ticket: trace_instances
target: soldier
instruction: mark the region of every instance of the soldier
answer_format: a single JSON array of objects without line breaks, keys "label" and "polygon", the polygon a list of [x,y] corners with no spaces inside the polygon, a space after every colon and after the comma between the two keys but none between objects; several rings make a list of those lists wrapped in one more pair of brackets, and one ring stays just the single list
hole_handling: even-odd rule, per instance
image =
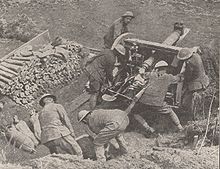
[{"label": "soldier", "polygon": [[41,127],[41,143],[48,147],[50,151],[51,155],[53,153],[59,154],[57,153],[62,153],[62,150],[63,151],[70,154],[77,154],[81,159],[82,157],[82,151],[80,147],[74,138],[75,137],[74,132],[74,131],[71,124],[66,112],[63,106],[55,103],[56,99],[57,98],[53,95],[49,94],[46,94],[41,97],[39,103],[43,108],[39,115],[39,119]]},{"label": "soldier", "polygon": [[205,90],[209,84],[209,79],[205,72],[205,71],[201,57],[193,48],[184,48],[180,50],[177,56],[178,59],[186,62],[186,66],[184,74],[184,82],[185,92],[183,96],[183,100],[182,103],[185,108],[190,109],[189,112],[190,110],[191,119],[194,118],[195,112],[193,112],[194,106],[195,106],[194,103],[196,99],[197,98],[201,98],[200,93]]},{"label": "soldier", "polygon": [[95,146],[96,155],[98,160],[102,161],[106,161],[105,153],[105,149],[104,146],[108,145],[109,141],[114,138],[115,138],[118,144],[121,151],[121,153],[127,153],[127,146],[123,136],[122,133],[125,130],[129,123],[129,119],[126,112],[118,109],[111,109],[113,110],[107,109],[96,109],[98,110],[93,110],[92,112],[85,110],[80,111],[78,114],[78,118],[79,122],[82,122],[87,125],[92,132],[96,134],[96,137],[95,137],[93,142]]},{"label": "soldier", "polygon": [[128,31],[128,27],[127,27],[128,25],[134,17],[133,13],[130,11],[128,11],[124,13],[119,19],[115,20],[111,26],[110,27],[107,33],[105,34],[104,39],[104,44],[105,48],[111,49],[109,48],[111,48],[113,43],[117,37],[124,33],[127,33]]},{"label": "soldier", "polygon": [[106,49],[105,49],[97,56],[96,56],[94,60],[87,62],[89,63],[84,63],[85,67],[84,66],[84,71],[88,77],[89,81],[89,82],[86,87],[88,92],[91,93],[90,101],[90,109],[92,110],[96,107],[98,97],[103,86],[104,85],[110,85],[110,87],[113,80],[113,72],[117,58],[122,58],[125,54],[125,49],[122,45],[118,44],[115,48],[114,50]]},{"label": "soldier", "polygon": [[[177,83],[182,80],[182,76],[179,75],[175,76],[166,73],[168,65],[165,61],[159,61],[155,66],[155,71],[148,74],[147,77],[149,80],[148,85],[149,85],[140,99],[140,102],[145,104],[147,107],[145,108],[154,111],[158,113],[165,114],[169,115],[174,124],[177,126],[178,130],[183,130],[183,128],[181,124],[180,123],[179,119],[175,113],[172,109],[165,101],[165,95],[167,94],[168,88],[171,84],[173,84]],[[139,115],[134,118],[137,120],[141,123],[142,123],[145,128],[153,132],[154,131],[147,123],[143,123],[143,118],[142,120]]]}]

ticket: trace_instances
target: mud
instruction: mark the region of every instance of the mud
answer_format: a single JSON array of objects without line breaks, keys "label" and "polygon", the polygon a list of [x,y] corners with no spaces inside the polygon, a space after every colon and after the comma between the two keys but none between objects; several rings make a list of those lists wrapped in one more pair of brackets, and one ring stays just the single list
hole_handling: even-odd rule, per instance
[{"label": "mud", "polygon": [[79,160],[76,156],[66,155],[49,155],[42,158],[32,160],[28,161],[22,163],[22,166],[30,166],[37,169],[45,168],[50,169],[57,169],[63,166],[70,169],[77,168],[81,169],[86,168],[96,169],[107,168],[125,169],[126,168],[161,169],[192,169],[196,168],[217,169],[218,167],[218,147],[204,147],[199,155],[195,155],[195,152],[188,150],[184,150],[162,147],[155,147],[155,143],[150,139],[145,139],[142,135],[135,133],[126,133],[125,137],[129,145],[130,149],[128,154],[121,157],[117,157],[114,159],[107,161],[106,163],[89,160]]}]

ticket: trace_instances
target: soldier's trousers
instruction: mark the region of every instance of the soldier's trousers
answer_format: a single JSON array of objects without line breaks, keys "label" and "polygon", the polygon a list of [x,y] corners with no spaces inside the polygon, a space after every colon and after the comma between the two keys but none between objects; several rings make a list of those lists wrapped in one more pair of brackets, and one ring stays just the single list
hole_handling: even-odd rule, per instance
[{"label": "soldier's trousers", "polygon": [[[164,102],[163,106],[146,106],[146,109],[150,109],[153,112],[164,114],[168,115],[174,124],[176,125],[178,129],[182,129],[182,126],[178,117],[169,105],[165,102]],[[146,123],[148,122],[143,122],[143,119],[140,119],[140,117],[138,118],[134,118],[137,120],[143,125],[144,123],[144,127],[150,129],[152,128]]]},{"label": "soldier's trousers", "polygon": [[164,103],[162,107],[152,107],[153,111],[155,111],[162,114],[166,114],[169,115],[170,118],[175,125],[178,126],[180,125],[180,121],[178,117],[171,107],[165,102]]},{"label": "soldier's trousers", "polygon": [[66,135],[68,136],[64,136],[60,138],[50,141],[46,143],[45,142],[45,146],[47,146],[48,147],[51,154],[56,153],[54,154],[66,153],[71,154],[75,154],[81,157],[82,157],[82,151],[80,147],[76,141],[71,135]]},{"label": "soldier's trousers", "polygon": [[118,144],[120,149],[123,153],[127,152],[127,146],[123,136],[121,133],[125,130],[130,120],[126,119],[120,125],[116,122],[111,122],[107,124],[106,125],[103,129],[99,132],[94,140],[95,148],[96,152],[97,160],[105,161],[106,160],[105,153],[104,145],[108,144],[111,139],[115,138]]},{"label": "soldier's trousers", "polygon": [[95,78],[88,72],[86,70],[85,72],[89,80],[89,88],[87,89],[87,93],[88,91],[91,95],[89,100],[90,108],[91,110],[95,110],[94,109],[97,104],[98,97],[100,94],[102,86],[102,84],[101,80],[96,80],[100,78],[96,77],[98,78]]},{"label": "soldier's trousers", "polygon": [[188,120],[196,120],[197,116],[201,116],[200,112],[204,112],[204,103],[205,99],[204,90],[192,91],[190,91],[186,90],[183,96],[182,102],[182,106],[183,110],[187,111],[188,113]]}]

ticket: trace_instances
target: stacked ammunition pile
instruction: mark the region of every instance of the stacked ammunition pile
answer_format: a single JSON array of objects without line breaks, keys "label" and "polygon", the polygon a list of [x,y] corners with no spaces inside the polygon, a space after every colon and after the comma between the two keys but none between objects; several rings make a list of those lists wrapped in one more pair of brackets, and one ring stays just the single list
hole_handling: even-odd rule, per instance
[{"label": "stacked ammunition pile", "polygon": [[34,100],[45,92],[52,88],[64,85],[75,79],[81,74],[81,70],[80,63],[81,58],[79,54],[83,46],[71,41],[67,41],[63,43],[55,46],[50,44],[46,46],[38,51],[33,51],[31,45],[26,46],[23,48],[17,51],[11,56],[0,63],[0,89],[3,94],[8,96],[18,104],[27,106],[32,104]]}]

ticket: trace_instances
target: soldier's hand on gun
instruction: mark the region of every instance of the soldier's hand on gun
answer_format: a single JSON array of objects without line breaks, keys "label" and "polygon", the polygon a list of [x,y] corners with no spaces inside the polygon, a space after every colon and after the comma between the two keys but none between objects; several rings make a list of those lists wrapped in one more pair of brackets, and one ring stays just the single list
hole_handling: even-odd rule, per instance
[{"label": "soldier's hand on gun", "polygon": [[183,82],[184,80],[184,74],[182,73],[178,75],[179,79],[179,82]]}]

